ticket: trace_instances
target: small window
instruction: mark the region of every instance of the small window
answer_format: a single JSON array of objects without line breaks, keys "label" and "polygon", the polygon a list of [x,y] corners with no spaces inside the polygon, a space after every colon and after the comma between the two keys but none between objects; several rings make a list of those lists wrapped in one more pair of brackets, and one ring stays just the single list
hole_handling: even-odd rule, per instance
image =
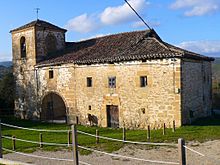
[{"label": "small window", "polygon": [[26,42],[25,37],[21,37],[20,42],[20,48],[21,58],[26,58]]},{"label": "small window", "polygon": [[146,87],[147,85],[147,76],[141,76],[140,79],[140,87]]},{"label": "small window", "polygon": [[116,88],[116,77],[110,77],[108,78],[109,82],[108,80],[109,88]]},{"label": "small window", "polygon": [[92,77],[87,77],[87,87],[92,87]]},{"label": "small window", "polygon": [[145,108],[141,108],[142,113],[145,114]]},{"label": "small window", "polygon": [[53,79],[54,75],[54,74],[53,70],[49,70],[49,79]]},{"label": "small window", "polygon": [[91,110],[91,105],[90,106],[89,104],[88,109]]}]

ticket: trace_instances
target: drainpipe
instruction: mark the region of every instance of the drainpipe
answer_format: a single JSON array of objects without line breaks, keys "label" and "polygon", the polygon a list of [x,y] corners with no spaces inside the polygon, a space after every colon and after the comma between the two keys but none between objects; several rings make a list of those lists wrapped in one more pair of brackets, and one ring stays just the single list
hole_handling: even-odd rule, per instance
[{"label": "drainpipe", "polygon": [[41,111],[39,109],[39,95],[38,96],[39,88],[39,83],[38,74],[38,70],[36,67],[34,71],[35,71],[36,87],[36,93],[37,91],[36,95],[37,99],[36,97],[37,101],[37,105],[36,103],[37,108],[37,112],[39,110],[40,114],[40,121],[41,119]]},{"label": "drainpipe", "polygon": [[175,86],[175,65],[176,59],[174,58],[170,59],[172,60],[173,68],[173,89],[174,93],[176,93]]}]

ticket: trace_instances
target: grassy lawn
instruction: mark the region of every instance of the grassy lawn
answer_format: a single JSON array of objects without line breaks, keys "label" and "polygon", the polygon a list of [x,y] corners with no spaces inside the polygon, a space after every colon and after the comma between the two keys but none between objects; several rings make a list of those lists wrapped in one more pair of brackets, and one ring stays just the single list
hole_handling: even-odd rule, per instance
[{"label": "grassy lawn", "polygon": [[[179,127],[174,134],[171,129],[166,129],[166,135],[162,135],[162,130],[151,130],[151,142],[172,142],[177,143],[178,138],[183,138],[187,141],[194,141],[204,142],[209,140],[213,140],[220,139],[220,116],[210,117],[212,118],[201,119],[189,126],[184,126],[180,128]],[[79,145],[83,146],[92,147],[109,152],[111,152],[120,149],[123,145],[127,145],[120,142],[116,142],[100,139],[100,144],[95,144],[95,138],[89,136],[78,134],[78,141]],[[36,122],[24,120],[20,120],[13,118],[1,118],[2,122],[10,124],[30,128],[45,129],[49,129],[64,130],[71,128],[65,124],[55,124]],[[23,130],[2,126],[2,135],[10,137],[14,135],[18,138],[22,139],[35,141],[39,141],[39,133],[41,132]],[[99,131],[99,135],[109,137],[120,139],[122,139],[122,129],[101,128],[95,127],[87,127],[78,125],[77,129],[88,133],[95,134],[97,128]],[[42,132],[43,136],[43,141],[53,143],[67,143],[68,136],[67,133],[52,133]],[[147,130],[127,130],[126,133],[127,140],[136,141],[147,141]],[[16,151],[28,152],[32,152],[39,149],[39,145],[16,141]],[[12,149],[12,141],[7,139],[3,139],[3,147],[10,149]],[[43,150],[52,151],[63,149],[61,147],[47,146],[43,146]],[[87,152],[80,150],[81,154],[87,154],[90,152]]]}]

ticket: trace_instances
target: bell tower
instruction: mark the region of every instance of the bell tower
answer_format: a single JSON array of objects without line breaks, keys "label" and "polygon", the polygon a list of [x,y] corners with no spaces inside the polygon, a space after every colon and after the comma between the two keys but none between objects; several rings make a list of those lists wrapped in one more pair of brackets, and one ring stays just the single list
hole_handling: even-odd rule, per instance
[{"label": "bell tower", "polygon": [[40,62],[52,55],[57,51],[65,48],[65,34],[66,30],[45,21],[43,21],[38,19],[27,24],[15,29],[10,31],[12,35],[12,43],[13,65],[13,72],[15,80],[16,88],[15,110],[15,114],[24,118],[34,117],[32,112],[37,112],[37,108],[36,104],[37,100],[37,93],[35,71],[35,66]]}]

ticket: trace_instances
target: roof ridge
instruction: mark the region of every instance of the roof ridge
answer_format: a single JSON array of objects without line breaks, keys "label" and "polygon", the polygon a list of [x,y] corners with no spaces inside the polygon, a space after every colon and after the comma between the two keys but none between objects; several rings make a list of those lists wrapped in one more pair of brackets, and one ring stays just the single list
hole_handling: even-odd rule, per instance
[{"label": "roof ridge", "polygon": [[16,31],[21,30],[27,28],[29,28],[35,26],[43,26],[47,25],[49,27],[56,29],[62,30],[63,31],[67,31],[67,30],[57,26],[49,22],[43,20],[37,19],[35,20],[30,22],[24,25],[14,29],[10,31],[10,33]]},{"label": "roof ridge", "polygon": [[134,30],[136,31],[125,32],[121,32],[112,34],[108,34],[101,36],[94,37],[86,39],[84,39],[73,43],[79,43],[91,40],[96,39],[101,39],[102,38],[115,36],[127,34],[135,33],[139,32],[139,33],[143,32],[147,32],[146,33],[151,31],[149,30]]}]

